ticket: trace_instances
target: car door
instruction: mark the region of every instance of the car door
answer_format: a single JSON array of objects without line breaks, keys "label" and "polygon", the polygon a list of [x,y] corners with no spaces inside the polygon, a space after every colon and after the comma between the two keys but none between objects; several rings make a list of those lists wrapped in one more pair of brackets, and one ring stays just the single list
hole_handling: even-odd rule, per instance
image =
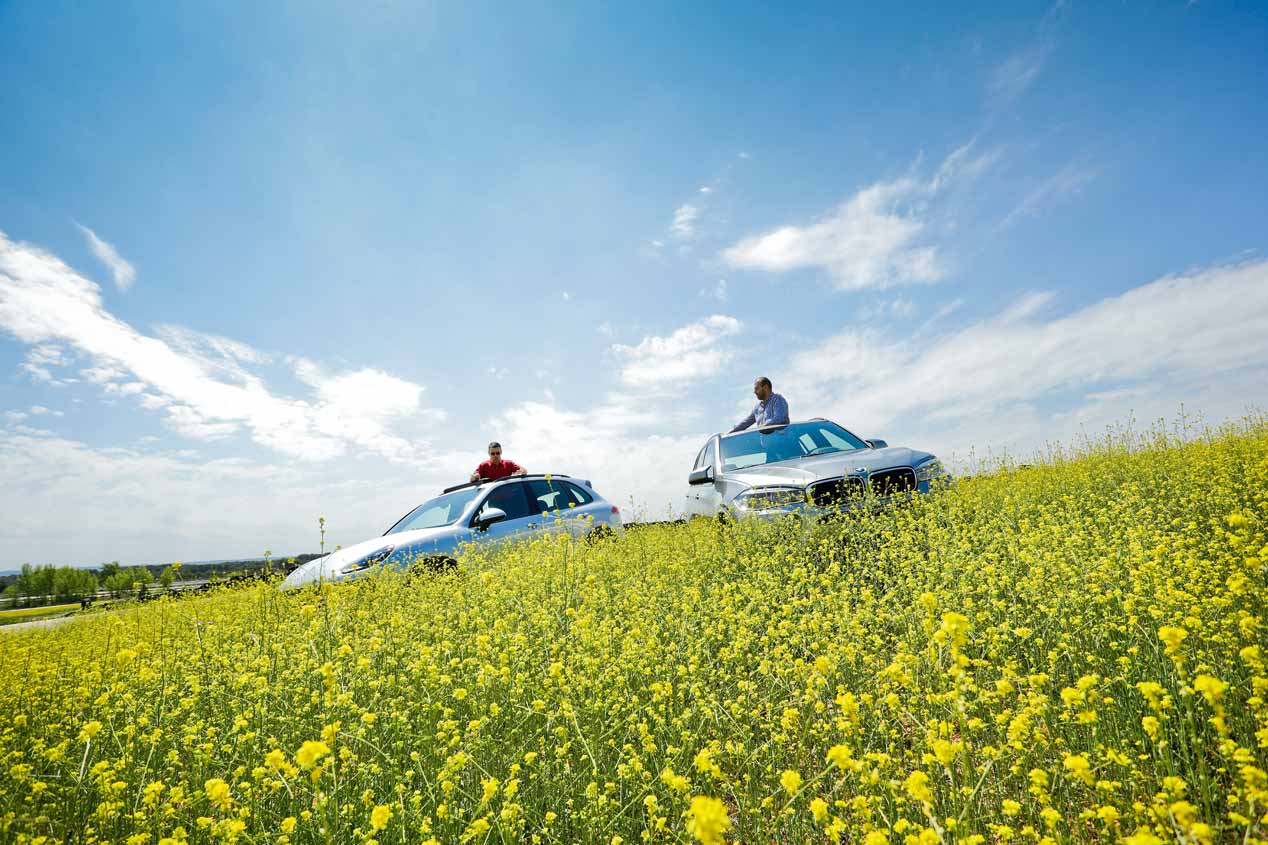
[{"label": "car door", "polygon": [[[518,539],[524,539],[538,532],[542,521],[541,516],[535,512],[528,500],[526,482],[516,481],[496,486],[477,509],[471,520],[471,525],[476,543],[499,545]],[[477,528],[478,520],[489,507],[499,508],[507,514],[507,518],[482,530]]]},{"label": "car door", "polygon": [[563,533],[576,537],[584,537],[592,527],[585,517],[594,515],[594,508],[590,507],[594,501],[594,497],[575,484],[559,478],[543,478],[526,481],[530,505],[542,518],[542,533]]},{"label": "car door", "polygon": [[719,438],[715,436],[708,441],[697,457],[693,471],[713,467],[714,481],[707,484],[689,485],[686,500],[686,508],[688,516],[715,516],[721,500],[719,474],[719,466],[717,458]]}]

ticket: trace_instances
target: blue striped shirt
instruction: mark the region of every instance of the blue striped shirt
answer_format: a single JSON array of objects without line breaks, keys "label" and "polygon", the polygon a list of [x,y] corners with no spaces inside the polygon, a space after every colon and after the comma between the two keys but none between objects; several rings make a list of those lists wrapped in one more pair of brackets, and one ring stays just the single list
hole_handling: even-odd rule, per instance
[{"label": "blue striped shirt", "polygon": [[788,404],[784,397],[777,393],[772,393],[767,400],[758,403],[750,414],[736,425],[731,431],[733,432],[740,431],[755,425],[759,428],[771,425],[785,425],[790,422]]}]

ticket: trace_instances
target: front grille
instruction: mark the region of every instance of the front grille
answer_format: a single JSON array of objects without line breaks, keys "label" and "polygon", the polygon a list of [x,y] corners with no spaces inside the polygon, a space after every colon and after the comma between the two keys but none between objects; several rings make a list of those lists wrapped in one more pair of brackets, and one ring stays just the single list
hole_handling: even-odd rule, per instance
[{"label": "front grille", "polygon": [[873,493],[879,497],[888,497],[912,491],[916,489],[917,484],[914,470],[907,468],[897,468],[875,472],[870,475],[870,482]]},{"label": "front grille", "polygon": [[865,489],[862,479],[855,477],[848,477],[829,480],[810,485],[807,490],[811,502],[815,507],[824,508],[840,507],[863,497]]}]

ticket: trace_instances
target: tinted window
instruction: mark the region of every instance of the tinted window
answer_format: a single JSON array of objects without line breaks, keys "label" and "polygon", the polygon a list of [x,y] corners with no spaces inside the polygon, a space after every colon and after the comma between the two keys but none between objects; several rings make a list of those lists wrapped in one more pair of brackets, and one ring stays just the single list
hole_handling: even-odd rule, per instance
[{"label": "tinted window", "polygon": [[711,439],[706,446],[702,463],[700,468],[711,467],[715,464],[716,453],[717,449],[716,444],[716,440]]},{"label": "tinted window", "polygon": [[388,530],[388,534],[412,530],[438,527],[451,524],[460,517],[468,505],[478,494],[479,490],[473,487],[441,496],[421,504]]},{"label": "tinted window", "polygon": [[506,512],[508,521],[524,518],[531,515],[529,503],[525,495],[525,483],[518,482],[501,486],[491,491],[485,502],[481,507],[481,512],[490,507],[496,507]]},{"label": "tinted window", "polygon": [[692,469],[697,470],[703,468],[704,464],[704,458],[707,447],[707,444],[706,447],[702,447],[698,454]]},{"label": "tinted window", "polygon": [[527,482],[531,503],[537,512],[564,510],[586,504],[593,500],[592,496],[574,484],[556,479],[541,479]]},{"label": "tinted window", "polygon": [[833,423],[824,421],[793,424],[770,432],[752,431],[722,439],[723,471],[729,471],[746,467],[810,456],[868,448],[866,443]]}]

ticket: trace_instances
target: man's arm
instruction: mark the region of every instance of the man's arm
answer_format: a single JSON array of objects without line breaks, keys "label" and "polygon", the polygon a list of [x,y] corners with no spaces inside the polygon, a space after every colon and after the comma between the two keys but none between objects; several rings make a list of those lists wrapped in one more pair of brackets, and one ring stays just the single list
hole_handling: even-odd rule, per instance
[{"label": "man's arm", "polygon": [[729,431],[731,433],[743,430],[753,425],[755,421],[756,407],[752,412],[751,412],[732,429]]},{"label": "man's arm", "polygon": [[786,399],[779,394],[772,396],[767,408],[766,419],[767,424],[781,424],[785,425],[790,422],[789,409]]},{"label": "man's arm", "polygon": [[511,474],[514,476],[523,476],[527,474],[525,468],[512,461],[508,461],[511,467],[513,467]]}]

